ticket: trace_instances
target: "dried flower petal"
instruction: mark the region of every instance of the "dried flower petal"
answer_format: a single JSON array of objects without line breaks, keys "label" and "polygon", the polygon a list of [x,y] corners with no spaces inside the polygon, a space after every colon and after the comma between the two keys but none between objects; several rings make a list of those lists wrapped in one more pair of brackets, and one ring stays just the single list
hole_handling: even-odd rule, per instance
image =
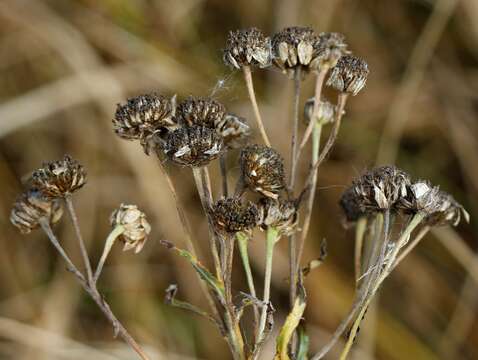
[{"label": "dried flower petal", "polygon": [[196,167],[205,165],[219,156],[223,150],[223,143],[222,139],[215,130],[202,126],[192,126],[180,128],[168,134],[164,147],[164,151],[170,160],[180,165]]},{"label": "dried flower petal", "polygon": [[261,228],[265,230],[270,227],[276,228],[282,235],[290,235],[294,230],[298,221],[297,208],[295,202],[281,198],[276,199],[268,198],[262,198],[259,203],[260,223]]},{"label": "dried flower petal", "polygon": [[336,66],[333,68],[332,73],[327,81],[327,85],[330,86],[343,93],[350,93],[355,96],[365,85],[369,72],[367,63],[363,60],[357,57],[349,55],[345,55],[339,59]]},{"label": "dried flower petal", "polygon": [[217,201],[214,205],[212,211],[212,216],[218,230],[227,233],[235,233],[241,231],[249,231],[257,225],[259,221],[259,212],[256,205],[250,202],[243,204],[239,198],[228,198]]},{"label": "dried flower petal", "polygon": [[[334,121],[336,107],[333,104],[326,100],[321,100],[317,110],[317,113],[315,121],[319,122],[323,124],[330,123]],[[308,124],[313,115],[315,99],[312,97],[305,102],[304,109],[304,118]]]},{"label": "dried flower petal", "polygon": [[226,108],[220,103],[210,98],[188,97],[188,98],[179,103],[177,107],[176,116],[178,123],[184,126],[189,126],[196,125],[205,126],[211,128],[215,128],[216,124],[222,121],[222,120],[226,114]]},{"label": "dried flower petal", "polygon": [[44,196],[52,198],[62,197],[78,190],[86,184],[86,172],[83,166],[78,162],[66,154],[62,160],[48,162],[44,163],[42,168],[37,169],[33,174],[30,180],[32,187],[39,190]]},{"label": "dried flower petal", "polygon": [[285,184],[284,169],[283,160],[279,153],[269,147],[260,145],[249,145],[242,150],[240,157],[240,165],[243,179],[246,185],[252,190],[260,193],[267,197],[277,198],[280,191],[284,188]]},{"label": "dried flower petal", "polygon": [[131,205],[121,204],[120,208],[115,210],[110,217],[110,221],[113,228],[120,226],[124,227],[124,232],[117,238],[124,242],[124,251],[134,249],[135,253],[139,253],[142,249],[152,228],[146,219],[146,215],[138,209],[137,205]]},{"label": "dried flower petal", "polygon": [[27,234],[32,230],[38,228],[40,225],[39,221],[43,218],[47,219],[51,226],[60,220],[63,213],[61,202],[57,199],[47,199],[38,190],[28,190],[20,195],[15,202],[10,215],[10,222],[19,229],[21,233]]},{"label": "dried flower petal", "polygon": [[248,29],[230,31],[227,40],[226,47],[223,51],[223,59],[226,64],[234,68],[239,69],[243,66],[255,66],[266,67],[270,65],[271,61],[271,50],[270,39],[264,35],[261,31],[256,28],[250,28]]}]

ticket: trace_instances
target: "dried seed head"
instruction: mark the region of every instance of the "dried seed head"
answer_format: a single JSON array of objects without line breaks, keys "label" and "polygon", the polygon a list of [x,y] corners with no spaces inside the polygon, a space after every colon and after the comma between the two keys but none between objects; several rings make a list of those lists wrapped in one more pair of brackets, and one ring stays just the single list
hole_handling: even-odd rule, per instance
[{"label": "dried seed head", "polygon": [[250,134],[250,128],[246,121],[246,119],[231,113],[227,113],[222,119],[222,120],[215,124],[215,128],[218,133],[222,138],[225,146],[228,148],[237,148],[244,144]]},{"label": "dried seed head", "polygon": [[401,170],[393,166],[383,166],[371,170],[363,175],[358,179],[353,182],[351,189],[356,197],[356,201],[360,213],[373,213],[386,210],[394,210],[400,200],[407,195],[407,188],[410,184],[410,179],[408,174]]},{"label": "dried seed head", "polygon": [[265,230],[270,227],[276,228],[281,234],[286,235],[293,233],[298,221],[297,208],[295,202],[280,198],[276,199],[268,198],[262,198],[259,203],[260,224],[261,228]]},{"label": "dried seed head", "polygon": [[240,161],[240,166],[244,183],[252,190],[260,193],[267,197],[277,199],[279,191],[285,187],[285,181],[283,160],[279,153],[269,147],[260,145],[249,145],[241,150]]},{"label": "dried seed head", "polygon": [[176,125],[173,119],[175,108],[175,97],[169,98],[155,93],[138,96],[128,99],[126,104],[118,104],[113,122],[114,130],[116,134],[122,138],[129,140],[139,140],[143,146],[146,146],[152,135],[158,132],[162,132],[166,129],[172,128]]},{"label": "dried seed head", "polygon": [[273,61],[276,66],[289,76],[293,76],[295,69],[300,67],[305,72],[316,69],[318,65],[316,48],[318,48],[319,38],[311,27],[288,27],[273,36],[272,41],[273,57]]},{"label": "dried seed head", "polygon": [[16,200],[11,211],[10,218],[11,223],[19,229],[21,233],[27,234],[32,230],[38,228],[40,225],[39,221],[43,218],[49,221],[50,225],[57,223],[60,219],[63,213],[61,202],[57,199],[47,199],[38,190],[28,190],[20,195]]},{"label": "dried seed head", "polygon": [[123,250],[126,251],[134,248],[134,253],[139,253],[142,249],[152,228],[146,219],[146,215],[138,209],[137,205],[129,205],[121,204],[120,208],[115,210],[111,215],[110,222],[113,228],[120,226],[124,227],[124,232],[118,237],[124,244]]},{"label": "dried seed head", "polygon": [[443,191],[438,191],[437,197],[437,201],[439,205],[437,210],[433,213],[427,216],[425,220],[426,223],[431,226],[442,226],[449,225],[456,226],[460,223],[462,216],[468,224],[470,218],[468,213],[461,204],[460,204],[449,194]]},{"label": "dried seed head", "polygon": [[[334,121],[335,111],[336,107],[328,101],[326,100],[323,101],[321,100],[318,107],[316,116],[314,120],[323,124],[330,123]],[[313,115],[314,110],[315,98],[311,98],[306,101],[304,108],[304,118],[308,124]]]},{"label": "dried seed head", "polygon": [[271,61],[271,48],[270,39],[264,35],[261,31],[256,28],[250,28],[248,29],[230,31],[227,40],[226,47],[223,51],[223,59],[226,64],[234,68],[239,69],[243,66],[255,66],[266,67],[270,65]]},{"label": "dried seed head", "polygon": [[215,203],[212,209],[212,215],[217,229],[222,232],[229,233],[235,233],[241,231],[247,232],[254,228],[259,223],[259,212],[257,206],[251,202],[243,204],[239,198],[226,198],[220,200]]},{"label": "dried seed head", "polygon": [[226,114],[226,108],[220,103],[210,98],[188,97],[188,98],[179,103],[177,107],[176,116],[178,123],[184,126],[189,126],[196,125],[205,126],[211,128],[215,128],[216,124],[222,121],[222,120]]},{"label": "dried seed head", "polygon": [[348,222],[356,222],[358,219],[366,214],[362,212],[360,205],[359,198],[356,193],[354,187],[350,187],[343,193],[339,202],[342,209]]},{"label": "dried seed head", "polygon": [[316,59],[319,68],[333,68],[341,57],[350,53],[347,49],[347,45],[345,42],[345,38],[343,34],[332,32],[324,32],[318,35],[318,41],[315,49],[316,55]]},{"label": "dried seed head", "polygon": [[53,198],[62,197],[72,193],[81,188],[86,182],[86,172],[83,166],[78,162],[66,154],[62,160],[46,162],[42,165],[44,166],[34,171],[30,180],[32,187],[39,190],[45,197]]},{"label": "dried seed head", "polygon": [[326,84],[343,93],[349,93],[355,96],[365,85],[369,72],[367,63],[363,60],[357,57],[350,55],[346,55],[341,57],[334,68]]},{"label": "dried seed head", "polygon": [[164,146],[164,151],[170,160],[180,165],[196,167],[205,165],[218,157],[223,150],[223,140],[215,130],[202,126],[186,126],[178,129],[168,134]]}]

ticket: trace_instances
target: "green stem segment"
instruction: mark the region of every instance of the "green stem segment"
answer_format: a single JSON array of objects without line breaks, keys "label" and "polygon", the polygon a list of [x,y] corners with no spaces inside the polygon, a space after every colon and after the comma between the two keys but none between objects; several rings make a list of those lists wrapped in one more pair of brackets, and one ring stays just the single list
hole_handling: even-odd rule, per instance
[{"label": "green stem segment", "polygon": [[[248,244],[249,238],[246,234],[242,232],[237,232],[236,236],[238,247],[244,269],[249,290],[251,297],[257,298],[254,282],[250,265],[248,253]],[[254,303],[253,307],[254,311],[254,318],[256,326],[259,322],[259,312],[257,307]]]},{"label": "green stem segment", "polygon": [[367,217],[361,217],[357,222],[356,226],[355,239],[355,262],[354,260],[355,268],[355,272],[356,286],[358,286],[360,276],[362,275],[362,256],[364,241],[364,237],[367,225]]},{"label": "green stem segment", "polygon": [[119,225],[118,225],[111,231],[106,240],[103,252],[99,262],[96,269],[93,280],[95,284],[96,284],[101,273],[107,258],[110,252],[112,247],[116,240],[125,230],[123,226]]}]

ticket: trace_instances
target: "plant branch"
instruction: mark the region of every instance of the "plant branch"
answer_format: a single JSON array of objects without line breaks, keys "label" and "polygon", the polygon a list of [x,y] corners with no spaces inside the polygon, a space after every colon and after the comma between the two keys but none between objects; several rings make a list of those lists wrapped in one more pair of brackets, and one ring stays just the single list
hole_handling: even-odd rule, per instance
[{"label": "plant branch", "polygon": [[125,230],[123,226],[119,225],[118,225],[110,232],[105,242],[105,244],[103,252],[96,269],[93,279],[94,283],[96,284],[102,271],[104,265],[113,245],[116,240],[124,231]]}]

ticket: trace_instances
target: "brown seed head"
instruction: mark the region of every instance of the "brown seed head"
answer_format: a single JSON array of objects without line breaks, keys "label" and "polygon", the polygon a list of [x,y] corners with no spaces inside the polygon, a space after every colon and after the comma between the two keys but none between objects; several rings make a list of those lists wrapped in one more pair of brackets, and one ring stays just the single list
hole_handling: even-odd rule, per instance
[{"label": "brown seed head", "polygon": [[177,164],[185,166],[197,167],[205,165],[219,156],[223,150],[223,141],[216,131],[207,127],[194,125],[180,128],[168,134],[164,147],[164,151],[168,158]]},{"label": "brown seed head", "polygon": [[461,204],[460,204],[449,194],[443,191],[439,191],[437,195],[437,201],[439,205],[437,210],[433,213],[427,216],[425,220],[428,225],[433,226],[444,226],[449,225],[456,226],[460,223],[462,216],[468,224],[470,220],[470,217],[468,213]]},{"label": "brown seed head", "polygon": [[42,167],[34,171],[30,180],[32,188],[38,189],[45,197],[54,198],[62,197],[70,194],[80,189],[86,182],[86,172],[84,168],[80,163],[73,159],[69,155],[65,155],[62,160],[46,162]]},{"label": "brown seed head", "polygon": [[57,199],[47,199],[38,190],[28,190],[21,194],[16,200],[11,211],[10,218],[11,223],[19,229],[21,233],[26,234],[40,226],[40,219],[44,218],[52,225],[56,223],[60,220],[63,213],[61,202]]},{"label": "brown seed head", "polygon": [[224,142],[224,145],[228,148],[237,148],[243,145],[244,143],[250,135],[250,128],[246,121],[246,119],[231,113],[228,113],[223,117],[221,121],[215,124],[215,128],[218,133],[222,138]]},{"label": "brown seed head", "polygon": [[285,181],[283,160],[279,153],[269,147],[255,144],[247,146],[241,151],[240,160],[240,166],[244,182],[251,190],[263,194],[264,196],[276,199],[279,192],[285,187]]},{"label": "brown seed head", "polygon": [[317,51],[319,43],[319,38],[311,27],[287,27],[273,36],[272,41],[273,62],[277,67],[290,76],[294,76],[294,70],[299,67],[305,72],[317,69],[318,64]]},{"label": "brown seed head", "polygon": [[[336,107],[327,100],[321,100],[317,110],[317,115],[316,113],[315,121],[319,122],[323,124],[330,123],[334,121],[335,111]],[[309,123],[313,115],[315,99],[311,98],[306,101],[304,108],[304,118],[307,124]]]},{"label": "brown seed head", "polygon": [[173,116],[175,111],[175,97],[169,98],[155,93],[138,96],[128,99],[126,104],[118,104],[113,122],[114,130],[116,134],[122,138],[129,140],[140,140],[141,144],[145,147],[152,136],[153,135],[166,129],[174,128],[176,124],[173,120]]},{"label": "brown seed head", "polygon": [[261,228],[265,230],[270,227],[276,228],[282,235],[290,235],[296,227],[298,220],[297,210],[295,202],[281,198],[276,199],[268,198],[262,198],[259,203],[260,223]]},{"label": "brown seed head", "polygon": [[345,38],[343,34],[332,32],[324,32],[318,35],[318,41],[315,46],[316,59],[317,59],[319,69],[320,68],[333,68],[341,57],[350,53],[347,49],[347,45],[345,42]]},{"label": "brown seed head", "polygon": [[259,212],[257,206],[251,202],[243,204],[239,198],[226,198],[220,200],[215,203],[212,209],[212,214],[216,227],[220,232],[229,233],[235,233],[241,231],[248,232],[254,228],[259,222]]},{"label": "brown seed head", "polygon": [[124,252],[133,248],[135,253],[139,253],[142,249],[152,228],[146,219],[146,215],[138,209],[138,207],[134,205],[121,204],[120,208],[115,210],[110,217],[110,222],[113,228],[120,226],[124,227],[124,232],[118,237],[124,244]]},{"label": "brown seed head", "polygon": [[230,31],[227,40],[226,47],[223,51],[223,59],[226,64],[234,68],[239,69],[243,66],[253,66],[266,67],[270,65],[271,61],[271,48],[270,39],[264,35],[261,31],[256,28],[250,28],[248,29]]},{"label": "brown seed head", "polygon": [[343,193],[339,202],[340,205],[345,215],[346,220],[349,222],[356,222],[358,219],[366,214],[362,212],[360,205],[360,200],[355,191],[355,187],[350,187]]},{"label": "brown seed head", "polygon": [[369,71],[367,63],[363,60],[357,57],[350,55],[345,55],[338,60],[337,64],[333,69],[331,74],[326,84],[343,93],[349,93],[355,96],[365,86]]},{"label": "brown seed head", "polygon": [[222,121],[222,120],[226,114],[226,108],[220,103],[210,98],[188,97],[188,98],[179,103],[177,107],[176,117],[179,124],[186,126],[199,125],[211,128],[215,128],[216,124]]}]

